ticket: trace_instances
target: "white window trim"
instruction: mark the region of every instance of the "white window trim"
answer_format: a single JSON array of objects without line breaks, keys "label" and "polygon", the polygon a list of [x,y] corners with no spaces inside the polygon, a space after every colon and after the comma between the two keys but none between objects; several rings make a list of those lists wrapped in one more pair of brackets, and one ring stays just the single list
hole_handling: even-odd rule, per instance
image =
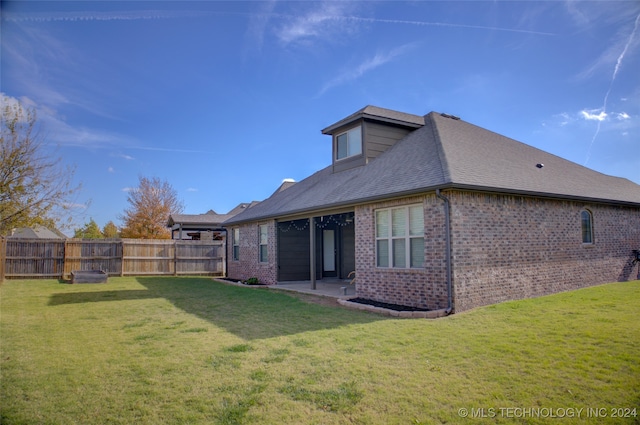
[{"label": "white window trim", "polygon": [[[268,233],[269,229],[267,224],[259,224],[258,227],[258,236],[259,240],[258,259],[260,263],[268,263],[268,243],[269,237]],[[262,257],[262,247],[264,246],[266,251],[264,260]],[[262,236],[262,231],[263,227],[265,230],[265,240],[263,243]]]},{"label": "white window trim", "polygon": [[[352,158],[363,154],[364,147],[363,144],[363,130],[362,125],[358,125],[340,133],[335,136],[335,160],[340,161]],[[360,129],[360,149],[358,153],[353,154],[349,153],[349,133],[356,129]],[[338,154],[339,150],[338,143],[338,137],[347,134],[347,155],[339,159]]]},{"label": "white window trim", "polygon": [[[583,208],[580,213],[580,222],[581,240],[583,246],[591,246],[595,245],[594,217],[592,211],[586,208]],[[589,230],[591,242],[584,242],[584,232],[583,213],[587,213],[589,217]]]},{"label": "white window trim", "polygon": [[[424,249],[422,253],[422,265],[417,267],[411,267],[411,239],[424,239],[424,217],[423,215],[422,230],[421,235],[410,235],[410,216],[409,212],[412,207],[418,207],[423,208],[422,204],[412,204],[404,206],[376,209],[373,215],[374,219],[375,245],[375,263],[377,268],[388,269],[424,269]],[[393,210],[403,210],[405,215],[405,235],[401,236],[393,236]],[[405,240],[405,263],[404,267],[394,266],[394,261],[393,240]],[[384,237],[379,237],[377,233],[377,212],[388,211],[388,235]],[[388,241],[388,246],[387,250],[388,254],[387,266],[382,266],[378,265],[378,241]]]},{"label": "white window trim", "polygon": [[[232,229],[232,261],[239,261],[240,259],[240,229],[237,227],[233,228]],[[236,246],[237,248],[237,255],[236,252]],[[236,236],[237,233],[237,238]]]}]

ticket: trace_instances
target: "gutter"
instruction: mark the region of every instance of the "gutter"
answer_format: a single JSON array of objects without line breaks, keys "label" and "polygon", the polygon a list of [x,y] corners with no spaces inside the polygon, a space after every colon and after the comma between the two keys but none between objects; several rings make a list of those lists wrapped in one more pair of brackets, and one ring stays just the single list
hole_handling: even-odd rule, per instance
[{"label": "gutter", "polygon": [[447,283],[448,305],[445,312],[448,316],[453,311],[452,299],[452,265],[451,242],[450,215],[451,213],[450,202],[448,198],[441,194],[439,187],[436,191],[436,196],[444,201],[445,207],[445,227],[446,249],[447,275]]},{"label": "gutter", "polygon": [[262,215],[251,216],[246,218],[238,217],[241,213],[222,223],[223,227],[262,220],[287,218],[291,217],[306,218],[310,214],[317,215],[324,211],[328,211],[385,200],[396,199],[416,195],[424,194],[434,190],[457,190],[504,195],[513,195],[563,201],[587,202],[601,204],[612,204],[621,206],[636,207],[640,206],[640,202],[607,199],[582,196],[557,194],[520,190],[511,190],[503,188],[448,183],[444,184],[407,190],[398,192],[376,195],[329,204],[322,206],[318,205],[286,211],[275,212]]}]

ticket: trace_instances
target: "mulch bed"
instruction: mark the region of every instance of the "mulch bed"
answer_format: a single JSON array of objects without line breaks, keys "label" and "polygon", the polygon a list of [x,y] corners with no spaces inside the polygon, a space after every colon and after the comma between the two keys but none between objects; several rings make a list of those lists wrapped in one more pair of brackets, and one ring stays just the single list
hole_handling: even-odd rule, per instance
[{"label": "mulch bed", "polygon": [[428,309],[406,306],[375,301],[362,298],[352,298],[347,301],[351,302],[379,307],[384,308],[391,310],[398,311],[429,311]]},{"label": "mulch bed", "polygon": [[254,283],[250,284],[243,282],[239,280],[227,278],[217,278],[216,276],[215,280],[226,281],[226,282],[235,283],[233,284],[241,283],[245,285],[246,286],[269,286],[269,285],[261,283]]}]

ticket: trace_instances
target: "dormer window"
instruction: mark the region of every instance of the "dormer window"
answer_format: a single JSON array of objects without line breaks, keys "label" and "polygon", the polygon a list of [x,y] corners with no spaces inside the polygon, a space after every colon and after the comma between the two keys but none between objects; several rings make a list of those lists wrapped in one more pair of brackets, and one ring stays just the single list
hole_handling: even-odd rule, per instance
[{"label": "dormer window", "polygon": [[361,126],[358,126],[336,136],[336,159],[338,160],[362,154],[362,133]]}]

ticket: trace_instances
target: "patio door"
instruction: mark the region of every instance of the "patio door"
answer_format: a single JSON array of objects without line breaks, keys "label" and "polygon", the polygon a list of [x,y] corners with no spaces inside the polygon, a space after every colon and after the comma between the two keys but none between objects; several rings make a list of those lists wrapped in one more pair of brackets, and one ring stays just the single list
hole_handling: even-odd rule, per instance
[{"label": "patio door", "polygon": [[322,234],[323,258],[323,277],[337,277],[336,258],[336,243],[335,230],[331,229],[325,229]]}]

